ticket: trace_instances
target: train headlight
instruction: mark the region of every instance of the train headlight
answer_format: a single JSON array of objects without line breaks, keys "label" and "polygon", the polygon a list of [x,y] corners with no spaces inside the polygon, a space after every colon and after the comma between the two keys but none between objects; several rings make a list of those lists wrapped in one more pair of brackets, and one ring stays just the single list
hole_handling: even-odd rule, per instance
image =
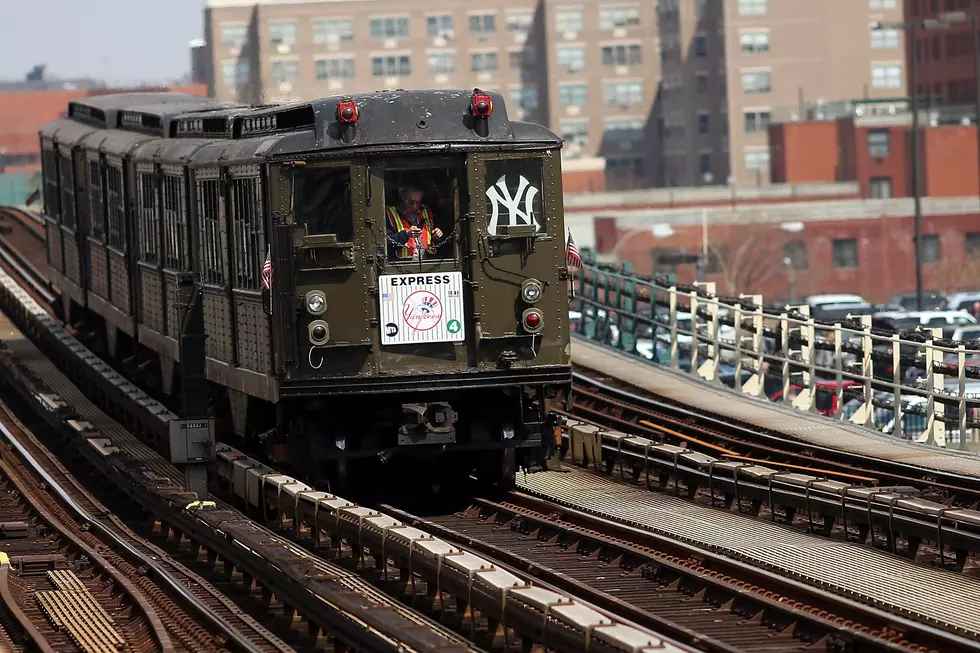
[{"label": "train headlight", "polygon": [[540,281],[533,279],[528,279],[523,282],[521,290],[522,297],[525,302],[529,304],[535,304],[541,298],[543,291],[543,287]]},{"label": "train headlight", "polygon": [[522,321],[525,331],[532,334],[540,333],[544,326],[544,318],[542,312],[537,309],[532,308],[526,310],[522,315]]},{"label": "train headlight", "polygon": [[309,339],[312,345],[322,345],[328,342],[330,338],[329,327],[325,321],[321,320],[317,320],[310,323],[308,328],[309,332]]},{"label": "train headlight", "polygon": [[324,293],[318,290],[314,290],[307,293],[305,297],[306,308],[311,315],[320,315],[324,313],[326,309],[326,301]]}]

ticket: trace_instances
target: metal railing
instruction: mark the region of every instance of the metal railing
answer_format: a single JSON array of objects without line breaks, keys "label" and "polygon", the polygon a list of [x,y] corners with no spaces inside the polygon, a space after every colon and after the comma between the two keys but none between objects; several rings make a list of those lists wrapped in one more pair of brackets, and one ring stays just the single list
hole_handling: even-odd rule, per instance
[{"label": "metal railing", "polygon": [[813,318],[809,306],[766,306],[761,295],[718,296],[714,282],[682,286],[669,279],[634,275],[631,264],[599,264],[591,250],[582,250],[582,268],[575,272],[570,316],[575,334],[622,352],[692,374],[712,383],[723,383],[746,395],[778,401],[797,409],[881,431],[901,439],[941,447],[957,442],[960,449],[980,449],[980,342],[957,342],[943,338],[942,329],[916,328],[900,332],[873,326],[871,315],[850,315],[832,322]]}]

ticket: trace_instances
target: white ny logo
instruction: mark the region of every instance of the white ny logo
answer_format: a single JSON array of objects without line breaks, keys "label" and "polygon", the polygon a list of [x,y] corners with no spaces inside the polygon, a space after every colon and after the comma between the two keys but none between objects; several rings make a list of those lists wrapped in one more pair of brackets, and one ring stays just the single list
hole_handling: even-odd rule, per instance
[{"label": "white ny logo", "polygon": [[[522,176],[520,177],[516,195],[512,197],[505,181],[506,175],[503,175],[494,185],[487,189],[486,196],[492,201],[492,213],[487,230],[492,234],[496,234],[500,217],[500,206],[503,205],[508,215],[508,221],[507,226],[516,226],[514,220],[523,225],[536,224],[538,232],[543,228],[534,215],[532,203],[539,191]],[[523,210],[520,205],[523,197]]]}]

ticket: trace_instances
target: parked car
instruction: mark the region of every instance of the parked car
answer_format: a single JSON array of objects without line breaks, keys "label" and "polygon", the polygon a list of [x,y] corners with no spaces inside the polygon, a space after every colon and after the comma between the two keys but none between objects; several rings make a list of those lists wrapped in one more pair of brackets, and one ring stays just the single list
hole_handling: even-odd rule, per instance
[{"label": "parked car", "polygon": [[[836,413],[837,408],[836,381],[825,381],[821,380],[814,384],[816,391],[815,406],[818,412],[823,415],[832,416]],[[789,393],[789,397],[790,401],[794,401],[801,391],[802,387],[794,384],[790,386]],[[777,402],[782,400],[783,391],[781,387],[769,395],[771,401]],[[859,382],[851,380],[845,380],[841,382],[843,388],[862,385]]]}]

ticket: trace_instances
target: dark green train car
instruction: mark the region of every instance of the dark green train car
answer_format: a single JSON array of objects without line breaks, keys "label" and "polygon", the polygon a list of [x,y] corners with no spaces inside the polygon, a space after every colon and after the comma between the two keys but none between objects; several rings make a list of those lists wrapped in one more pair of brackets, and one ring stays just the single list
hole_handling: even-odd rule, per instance
[{"label": "dark green train car", "polygon": [[[79,161],[74,196],[63,192],[48,216],[49,232],[65,233],[80,242],[112,231],[114,201],[129,228],[118,239],[129,305],[114,308],[115,292],[102,290],[96,302],[75,301],[75,311],[92,320],[91,306],[100,307],[107,341],[173,394],[179,384],[181,307],[192,287],[202,292],[207,340],[207,376],[212,385],[215,410],[241,438],[254,438],[308,479],[342,481],[359,462],[434,455],[440,469],[509,485],[517,468],[539,469],[556,445],[547,401],[571,384],[571,372],[559,137],[539,125],[509,120],[503,98],[495,92],[469,91],[389,91],[280,106],[244,107],[211,104],[194,107],[130,95],[98,97],[98,110],[73,110],[99,132],[59,144],[57,129],[45,131],[46,147],[62,149]],[[111,132],[139,133],[111,152],[88,151],[87,143],[111,142]],[[65,231],[66,203],[84,201],[87,218]],[[46,188],[61,188],[60,166],[45,166]],[[92,295],[92,276],[78,275],[80,290]],[[132,316],[132,327],[119,334],[119,312]],[[64,256],[50,259],[65,274]],[[110,186],[109,165],[120,171]]]}]

